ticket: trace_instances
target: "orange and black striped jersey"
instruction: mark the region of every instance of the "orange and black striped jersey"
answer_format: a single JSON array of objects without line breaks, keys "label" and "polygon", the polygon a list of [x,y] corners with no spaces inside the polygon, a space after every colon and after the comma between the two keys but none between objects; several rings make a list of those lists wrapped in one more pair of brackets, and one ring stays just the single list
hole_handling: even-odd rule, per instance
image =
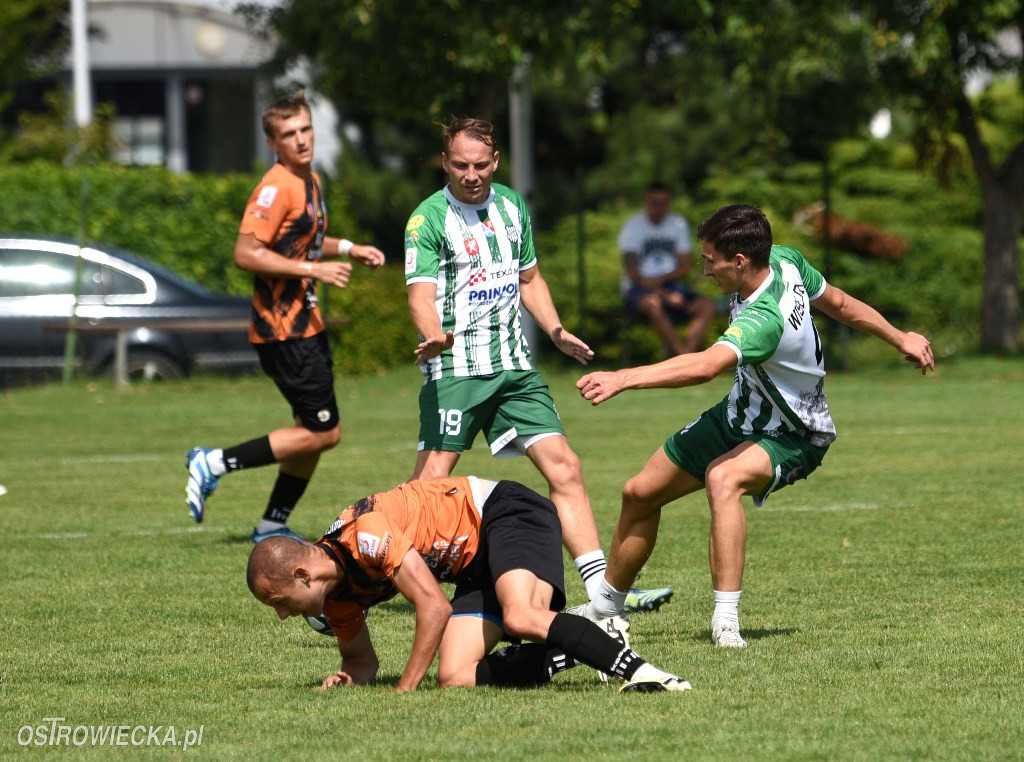
[{"label": "orange and black striped jersey", "polygon": [[[249,199],[240,228],[241,234],[252,234],[262,243],[280,255],[293,259],[306,261],[320,258],[322,245],[327,225],[327,210],[318,175],[314,171],[308,180],[292,173],[277,162],[264,176]],[[263,343],[310,337],[324,331],[324,323],[318,307],[315,281],[311,278],[293,279],[275,278],[255,275],[249,335],[251,343]]]},{"label": "orange and black striped jersey", "polygon": [[346,508],[324,536],[317,543],[344,571],[344,579],[326,596],[324,613],[336,635],[344,642],[354,638],[362,625],[365,608],[396,596],[398,591],[393,580],[408,551],[416,550],[439,581],[455,581],[477,555],[480,544],[481,506],[477,506],[469,478],[455,477],[433,481],[417,481],[403,484],[388,492],[371,495]]}]

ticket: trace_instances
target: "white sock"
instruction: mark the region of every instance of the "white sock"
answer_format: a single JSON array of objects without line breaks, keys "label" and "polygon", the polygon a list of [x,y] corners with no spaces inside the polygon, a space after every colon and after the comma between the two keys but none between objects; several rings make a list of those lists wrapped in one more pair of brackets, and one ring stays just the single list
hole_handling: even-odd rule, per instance
[{"label": "white sock", "polygon": [[739,617],[738,610],[742,591],[722,591],[714,590],[715,607],[712,620],[712,628],[717,621],[723,621],[728,620],[734,622],[738,625],[739,621]]},{"label": "white sock", "polygon": [[283,528],[286,524],[283,522],[277,522],[262,518],[256,528],[256,533],[265,533],[274,530]]},{"label": "white sock", "polygon": [[592,612],[601,618],[606,618],[621,615],[626,597],[628,591],[620,591],[610,585],[602,575],[597,593],[592,599],[588,607],[588,613]]},{"label": "white sock", "polygon": [[604,553],[600,548],[583,554],[573,560],[587,591],[588,598],[593,601],[598,592],[607,564]]},{"label": "white sock", "polygon": [[227,473],[227,469],[224,463],[223,449],[215,449],[206,454],[207,463],[213,475],[218,477]]}]

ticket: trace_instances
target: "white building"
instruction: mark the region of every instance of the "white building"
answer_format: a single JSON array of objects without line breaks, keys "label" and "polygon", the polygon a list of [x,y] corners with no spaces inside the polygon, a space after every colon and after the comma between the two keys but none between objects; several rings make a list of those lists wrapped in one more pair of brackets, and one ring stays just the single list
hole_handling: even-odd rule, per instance
[{"label": "white building", "polygon": [[[174,171],[243,171],[266,167],[272,158],[260,126],[260,114],[271,98],[272,86],[260,69],[273,53],[272,45],[249,31],[242,16],[232,10],[238,0],[87,0],[89,34],[88,55],[94,103],[113,102],[120,145],[115,159],[126,164],[162,164]],[[314,120],[318,130],[318,166],[332,168],[337,153],[336,116],[331,108],[315,104]],[[64,72],[70,79],[70,56]]]}]

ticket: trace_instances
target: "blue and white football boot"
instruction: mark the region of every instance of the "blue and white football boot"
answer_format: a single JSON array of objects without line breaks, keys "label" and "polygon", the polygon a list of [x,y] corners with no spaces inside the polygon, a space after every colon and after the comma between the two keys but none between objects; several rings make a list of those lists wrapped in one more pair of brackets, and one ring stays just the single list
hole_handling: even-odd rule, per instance
[{"label": "blue and white football boot", "polygon": [[186,492],[186,501],[192,518],[197,522],[203,522],[206,501],[216,488],[219,480],[212,473],[207,460],[208,448],[196,447],[186,454],[186,466],[189,474]]}]

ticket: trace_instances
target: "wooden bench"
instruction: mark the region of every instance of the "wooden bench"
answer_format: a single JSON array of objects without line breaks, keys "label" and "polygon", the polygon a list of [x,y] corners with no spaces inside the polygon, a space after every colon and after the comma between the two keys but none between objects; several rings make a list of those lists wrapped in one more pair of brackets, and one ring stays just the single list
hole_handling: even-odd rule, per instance
[{"label": "wooden bench", "polygon": [[[118,321],[108,320],[98,324],[93,324],[79,320],[44,325],[44,330],[70,332],[87,336],[114,336],[115,340],[113,367],[113,377],[115,388],[122,389],[129,387],[129,379],[127,371],[128,351],[128,339],[133,332],[143,329],[174,333],[204,333],[247,332],[249,327],[249,320],[245,318],[232,318],[228,319],[195,319]],[[334,316],[326,319],[327,328],[332,328],[348,324],[351,320],[346,316]]]}]

